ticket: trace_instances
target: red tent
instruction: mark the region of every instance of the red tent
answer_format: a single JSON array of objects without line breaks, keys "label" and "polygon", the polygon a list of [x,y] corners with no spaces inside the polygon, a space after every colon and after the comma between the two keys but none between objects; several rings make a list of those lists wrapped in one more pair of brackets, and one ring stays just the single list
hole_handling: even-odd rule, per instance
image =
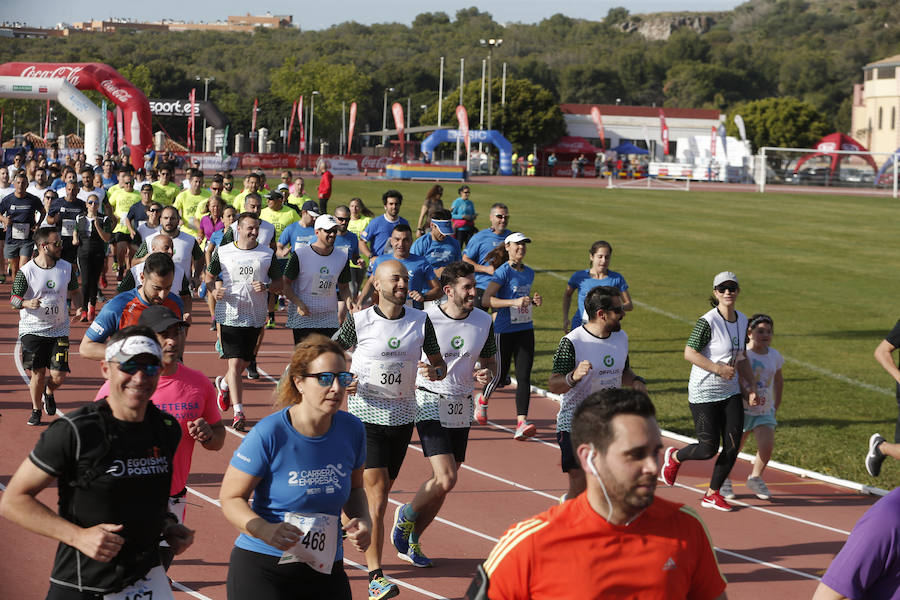
[{"label": "red tent", "polygon": [[799,159],[793,171],[797,173],[802,165],[810,159],[820,156],[827,156],[831,158],[830,172],[833,176],[838,169],[840,160],[855,155],[834,153],[836,150],[843,151],[857,151],[861,153],[858,156],[864,160],[872,167],[874,171],[878,170],[876,163],[863,145],[849,137],[841,133],[836,132],[823,137],[816,145],[817,152],[806,155]]},{"label": "red tent", "polygon": [[552,145],[541,148],[541,153],[549,153],[553,152],[561,154],[594,154],[602,152],[602,149],[594,146],[587,142],[587,140],[581,137],[567,136],[563,136]]}]

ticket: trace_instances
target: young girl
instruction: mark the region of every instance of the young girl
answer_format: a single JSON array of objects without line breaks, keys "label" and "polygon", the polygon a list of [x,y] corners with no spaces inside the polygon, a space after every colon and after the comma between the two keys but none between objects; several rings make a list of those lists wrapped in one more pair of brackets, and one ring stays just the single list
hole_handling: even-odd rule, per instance
[{"label": "young girl", "polygon": [[[776,426],[775,413],[781,404],[783,387],[782,368],[784,360],[778,351],[770,347],[773,333],[773,321],[769,315],[758,313],[750,317],[748,325],[749,343],[745,351],[755,378],[753,382],[741,381],[742,387],[753,389],[757,392],[757,406],[744,405],[744,422],[741,449],[751,431],[759,447],[753,463],[752,475],[747,479],[747,487],[759,498],[765,500],[770,499],[770,491],[761,476],[771,457],[774,445],[774,431]],[[730,479],[722,485],[723,497],[734,498]]]},{"label": "young girl", "polygon": [[[622,275],[608,269],[611,261],[612,247],[608,242],[601,240],[591,245],[590,254],[591,268],[575,272],[568,282],[563,299],[563,326],[566,333],[581,326],[583,322],[584,301],[589,291],[599,286],[611,286],[620,290],[624,309],[628,311],[633,310],[633,305],[628,289],[628,285]],[[572,296],[577,290],[577,306],[570,325],[569,318],[569,313]]]}]

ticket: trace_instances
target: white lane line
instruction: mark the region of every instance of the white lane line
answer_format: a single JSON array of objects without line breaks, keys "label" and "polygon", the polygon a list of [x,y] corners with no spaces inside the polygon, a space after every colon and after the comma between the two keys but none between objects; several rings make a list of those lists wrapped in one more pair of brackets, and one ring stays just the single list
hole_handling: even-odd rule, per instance
[{"label": "white lane line", "polygon": [[[482,538],[495,543],[499,542],[499,538],[495,538],[491,536],[456,523],[436,516],[433,520]],[[389,503],[399,506],[403,506],[405,503],[389,498]]]},{"label": "white lane line", "polygon": [[[448,598],[435,594],[417,586],[389,577],[384,576],[390,581],[397,584],[398,586],[406,588],[436,600],[449,600]],[[359,570],[368,573],[368,568],[345,557],[343,562]]]},{"label": "white lane line", "polygon": [[184,592],[193,597],[197,598],[201,600],[214,600],[174,580],[170,579],[173,587],[178,590]]},{"label": "white lane line", "polygon": [[[893,397],[896,394],[894,390],[864,382],[847,376],[789,356],[781,353],[785,360],[809,370],[819,375],[837,380],[841,382],[877,393]],[[696,322],[691,320],[648,304],[638,300],[632,300],[635,305],[649,311],[683,323],[690,324]],[[544,273],[562,281],[569,281],[566,277],[554,271],[534,268],[536,272]]]},{"label": "white lane line", "polygon": [[743,554],[715,547],[714,550],[718,552],[757,564],[783,571],[812,580],[821,581],[821,578],[807,573],[786,567],[781,566],[754,558]]}]

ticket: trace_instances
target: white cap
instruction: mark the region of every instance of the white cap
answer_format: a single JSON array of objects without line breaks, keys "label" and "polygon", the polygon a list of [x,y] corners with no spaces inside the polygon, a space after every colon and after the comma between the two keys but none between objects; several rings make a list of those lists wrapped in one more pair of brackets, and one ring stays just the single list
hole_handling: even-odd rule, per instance
[{"label": "white cap", "polygon": [[714,279],[713,283],[713,287],[716,287],[726,282],[731,281],[739,285],[738,279],[736,275],[732,272],[728,271],[724,271],[717,274]]},{"label": "white cap", "polygon": [[532,240],[520,232],[516,232],[509,235],[505,238],[504,242],[505,244],[512,243],[518,243],[523,242],[530,243]]},{"label": "white cap", "polygon": [[338,227],[338,223],[334,216],[328,214],[317,216],[314,225],[314,230],[321,230],[319,229],[328,230]]},{"label": "white cap", "polygon": [[156,340],[145,336],[133,336],[108,344],[105,350],[105,360],[108,362],[125,362],[138,355],[147,354],[151,355],[161,360],[162,354],[160,346]]}]

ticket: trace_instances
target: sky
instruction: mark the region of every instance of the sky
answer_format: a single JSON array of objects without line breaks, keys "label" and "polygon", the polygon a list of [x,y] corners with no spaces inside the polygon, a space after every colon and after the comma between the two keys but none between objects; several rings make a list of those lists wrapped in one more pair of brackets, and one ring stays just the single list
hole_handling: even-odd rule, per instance
[{"label": "sky", "polygon": [[[260,3],[232,0],[219,0],[215,3],[166,0],[122,4],[105,0],[46,0],[42,2],[15,2],[11,0],[0,0],[0,21],[20,21],[32,26],[52,27],[61,22],[66,23],[122,17],[142,21],[157,21],[165,18],[197,22],[223,20],[229,15],[266,13],[292,15],[294,24],[305,30],[319,30],[350,20],[365,24],[392,22],[410,23],[416,15],[425,12],[446,12],[452,19],[457,10],[474,6],[491,14],[498,23],[534,23],[560,12],[570,17],[601,20],[612,7],[631,5],[627,0],[596,0],[558,4],[550,1],[520,0],[461,0],[446,0],[441,2],[400,0],[381,2],[377,0],[344,0],[332,3],[289,0],[267,0]],[[744,0],[643,0],[639,13],[685,11],[725,11],[742,4]]]}]

